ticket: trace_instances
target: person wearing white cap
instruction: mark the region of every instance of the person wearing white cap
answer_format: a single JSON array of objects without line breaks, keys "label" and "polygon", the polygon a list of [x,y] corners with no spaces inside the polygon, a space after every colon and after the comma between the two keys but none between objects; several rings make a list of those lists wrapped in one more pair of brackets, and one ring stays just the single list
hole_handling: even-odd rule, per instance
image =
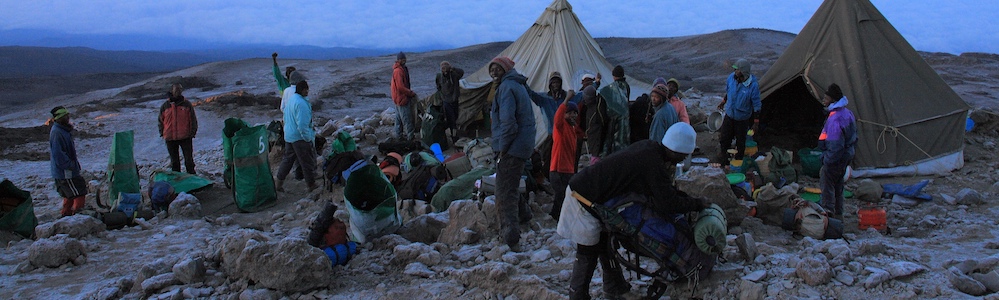
[{"label": "person wearing white cap", "polygon": [[[701,210],[711,205],[707,200],[692,198],[678,191],[673,185],[672,167],[686,158],[696,148],[696,133],[689,124],[679,122],[670,127],[661,141],[645,140],[639,141],[602,159],[595,164],[582,170],[571,178],[565,201],[604,203],[612,199],[633,193],[648,197],[652,200],[652,210],[661,215],[675,214]],[[589,299],[589,285],[598,260],[603,270],[604,292],[608,298],[617,298],[631,290],[629,284],[624,280],[622,270],[618,264],[611,263],[612,258],[607,252],[607,232],[592,232],[592,236],[581,237],[566,236],[568,222],[562,223],[563,217],[558,224],[558,233],[577,243],[576,259],[570,279],[569,295],[570,299]],[[569,205],[563,205],[562,215],[578,213],[572,211]],[[599,240],[589,246],[580,242]],[[589,216],[581,216],[585,218],[595,218],[592,211]]]}]

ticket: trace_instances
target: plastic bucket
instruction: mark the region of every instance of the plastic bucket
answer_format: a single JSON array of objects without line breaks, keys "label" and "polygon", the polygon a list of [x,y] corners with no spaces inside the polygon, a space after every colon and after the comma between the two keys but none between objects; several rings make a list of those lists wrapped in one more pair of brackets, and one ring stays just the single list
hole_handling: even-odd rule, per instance
[{"label": "plastic bucket", "polygon": [[737,160],[732,160],[730,163],[730,171],[734,173],[740,173],[742,172],[743,160],[739,159]]},{"label": "plastic bucket", "polygon": [[755,155],[758,151],[758,147],[756,142],[751,140],[747,140],[745,146],[745,155],[750,156],[751,156]]},{"label": "plastic bucket", "polygon": [[707,126],[709,131],[714,132],[718,131],[721,127],[724,119],[725,114],[720,111],[714,111],[709,114],[707,121]]},{"label": "plastic bucket", "polygon": [[822,166],[821,157],[822,152],[814,149],[809,148],[799,149],[798,154],[801,164],[801,168],[802,174],[815,178],[819,178],[819,174]]}]

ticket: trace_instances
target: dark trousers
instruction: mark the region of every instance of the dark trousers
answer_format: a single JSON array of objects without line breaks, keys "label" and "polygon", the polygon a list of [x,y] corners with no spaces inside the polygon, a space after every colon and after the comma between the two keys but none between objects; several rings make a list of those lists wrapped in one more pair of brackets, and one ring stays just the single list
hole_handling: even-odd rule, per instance
[{"label": "dark trousers", "polygon": [[456,124],[459,112],[459,105],[457,101],[451,102],[444,101],[443,103],[445,122],[446,127],[453,130],[457,129]]},{"label": "dark trousers", "polygon": [[565,196],[566,188],[573,174],[569,173],[550,172],[549,176],[549,180],[553,190],[554,190],[553,205],[549,214],[553,219],[558,220],[560,216],[560,212]]},{"label": "dark trousers", "polygon": [[524,206],[521,202],[522,200],[518,190],[519,183],[525,167],[526,159],[503,153],[497,165],[495,202],[497,206],[500,226],[501,230],[500,234],[506,244],[513,246],[518,244],[520,237],[519,220]]},{"label": "dark trousers", "polygon": [[178,172],[181,170],[180,163],[180,150],[184,151],[183,152],[185,166],[187,173],[195,174],[195,165],[193,159],[193,138],[182,139],[184,140],[167,141],[165,142],[171,159],[171,167],[173,171]]},{"label": "dark trousers", "polygon": [[311,187],[315,185],[316,154],[314,146],[310,142],[304,141],[298,141],[285,144],[283,159],[278,170],[277,179],[284,180],[290,172],[295,162],[298,162],[299,167],[302,171],[307,184]]},{"label": "dark trousers", "polygon": [[821,206],[828,212],[836,216],[843,216],[844,195],[843,194],[845,182],[843,178],[846,172],[846,167],[849,163],[841,165],[831,166],[823,165],[820,171],[820,187],[822,188],[820,199]]},{"label": "dark trousers", "polygon": [[598,260],[600,264],[603,272],[603,289],[605,294],[616,295],[624,294],[630,290],[630,285],[624,278],[622,269],[619,263],[613,259],[608,252],[608,233],[601,232],[599,241],[596,245],[588,246],[577,244],[576,258],[570,279],[569,294],[569,299],[590,299],[589,290],[589,284],[592,279]]},{"label": "dark trousers", "polygon": [[726,151],[731,145],[733,138],[735,139],[737,152],[735,158],[740,159],[744,157],[745,150],[746,136],[748,130],[753,121],[752,119],[742,120],[735,120],[728,116],[725,116],[720,130],[719,143],[719,151],[721,156],[720,159],[726,158]]}]

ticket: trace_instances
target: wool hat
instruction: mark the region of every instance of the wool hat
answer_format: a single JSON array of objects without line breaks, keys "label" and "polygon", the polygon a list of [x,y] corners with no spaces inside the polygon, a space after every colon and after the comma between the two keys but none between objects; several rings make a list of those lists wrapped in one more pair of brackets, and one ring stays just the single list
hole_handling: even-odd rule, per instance
[{"label": "wool hat", "polygon": [[555,71],[551,72],[551,73],[549,77],[549,82],[550,82],[556,79],[561,80],[562,78],[561,74],[559,72]]},{"label": "wool hat", "polygon": [[672,82],[675,83],[678,88],[679,88],[680,84],[679,81],[675,78],[669,78],[671,79],[667,80],[667,84],[668,82]]},{"label": "wool hat", "polygon": [[578,105],[572,102],[568,102],[564,105],[566,105],[566,112],[578,112]]},{"label": "wool hat", "polygon": [[843,94],[841,89],[837,84],[833,83],[828,87],[826,93],[825,91],[825,95],[829,96],[834,102],[842,98]]},{"label": "wool hat", "polygon": [[586,81],[587,79],[594,80],[595,80],[595,75],[591,74],[584,74],[581,80],[582,81]]},{"label": "wool hat", "polygon": [[397,60],[399,60],[406,59],[406,55],[402,52],[400,51],[397,55]]},{"label": "wool hat", "polygon": [[654,86],[661,84],[665,85],[667,81],[662,77],[659,77],[654,80],[653,85]]},{"label": "wool hat", "polygon": [[69,110],[62,106],[58,106],[54,108],[50,111],[50,112],[52,116],[52,120],[57,120],[69,114]]},{"label": "wool hat", "polygon": [[740,70],[744,73],[748,74],[751,73],[751,65],[746,59],[742,59],[740,58],[732,65],[733,69]]},{"label": "wool hat", "polygon": [[668,88],[665,84],[656,84],[653,88],[651,92],[655,94],[658,94],[664,98],[668,98],[669,97]]},{"label": "wool hat", "polygon": [[293,85],[297,85],[298,83],[302,81],[307,80],[306,76],[300,72],[300,71],[296,70],[290,73],[288,78],[289,84]]},{"label": "wool hat", "polygon": [[678,122],[669,127],[669,128],[666,132],[661,142],[666,148],[679,153],[688,154],[692,153],[696,146],[696,133],[693,128],[689,124],[682,122]]},{"label": "wool hat", "polygon": [[490,61],[490,65],[495,63],[499,65],[506,72],[508,72],[513,69],[515,64],[513,60],[508,57],[504,56],[498,56]]},{"label": "wool hat", "polygon": [[615,77],[623,77],[625,76],[623,67],[619,65],[618,65],[614,67],[612,71],[612,75]]}]

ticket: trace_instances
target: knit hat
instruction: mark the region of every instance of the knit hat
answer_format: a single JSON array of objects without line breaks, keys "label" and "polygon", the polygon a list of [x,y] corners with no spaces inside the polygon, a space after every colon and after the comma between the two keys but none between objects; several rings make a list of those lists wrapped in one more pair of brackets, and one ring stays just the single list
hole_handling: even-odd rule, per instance
[{"label": "knit hat", "polygon": [[400,51],[397,55],[397,60],[399,60],[406,59],[406,55],[402,52]]},{"label": "knit hat", "polygon": [[661,84],[665,85],[667,81],[662,77],[659,77],[654,80],[653,85],[654,86]]},{"label": "knit hat", "polygon": [[568,102],[565,104],[566,108],[566,112],[578,112],[578,105],[572,102]]},{"label": "knit hat", "polygon": [[625,76],[623,67],[619,65],[618,65],[614,67],[612,71],[612,75],[615,77],[623,77]]},{"label": "knit hat", "polygon": [[503,56],[498,56],[490,61],[490,65],[496,63],[494,64],[498,64],[501,68],[503,68],[505,72],[508,72],[514,68],[515,63],[509,57]]},{"label": "knit hat", "polygon": [[680,84],[678,80],[674,78],[669,78],[671,79],[667,80],[667,84],[669,82],[671,82],[675,83],[678,88],[679,88]]},{"label": "knit hat", "polygon": [[733,69],[740,70],[744,73],[748,74],[751,73],[751,67],[750,63],[746,60],[740,58],[732,65]]},{"label": "knit hat", "polygon": [[54,108],[50,111],[50,112],[52,116],[52,120],[57,120],[69,114],[69,110],[62,106],[58,106]]},{"label": "knit hat", "polygon": [[834,102],[842,98],[843,96],[841,89],[837,84],[833,83],[828,87],[826,93],[825,91],[825,95],[829,96],[833,101]]},{"label": "knit hat", "polygon": [[290,72],[288,80],[290,85],[297,85],[298,83],[307,79],[302,73],[297,70]]},{"label": "knit hat", "polygon": [[657,94],[664,98],[668,98],[669,96],[668,89],[666,85],[664,84],[656,84],[653,88],[651,92]]},{"label": "knit hat", "polygon": [[682,122],[678,122],[669,127],[669,128],[666,132],[661,142],[665,147],[673,151],[684,154],[689,154],[693,152],[696,146],[696,133],[693,128],[689,124]]},{"label": "knit hat", "polygon": [[549,77],[549,82],[550,82],[557,79],[562,81],[562,77],[560,73],[556,71],[552,71]]}]

